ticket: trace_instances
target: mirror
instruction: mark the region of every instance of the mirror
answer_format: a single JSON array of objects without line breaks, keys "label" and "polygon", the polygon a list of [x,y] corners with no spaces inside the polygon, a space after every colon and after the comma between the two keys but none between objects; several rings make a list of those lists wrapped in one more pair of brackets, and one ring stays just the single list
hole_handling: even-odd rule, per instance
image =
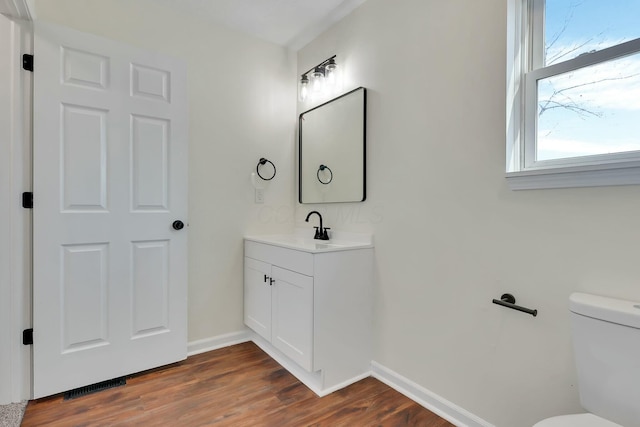
[{"label": "mirror", "polygon": [[359,202],[366,199],[365,159],[366,121],[366,88],[360,87],[303,113],[299,117],[299,202],[304,203]]}]

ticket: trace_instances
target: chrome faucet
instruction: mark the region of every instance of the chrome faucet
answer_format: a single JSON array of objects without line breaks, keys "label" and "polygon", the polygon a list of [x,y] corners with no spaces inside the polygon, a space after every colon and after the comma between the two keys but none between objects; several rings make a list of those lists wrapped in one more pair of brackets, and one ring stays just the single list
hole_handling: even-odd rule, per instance
[{"label": "chrome faucet", "polygon": [[329,237],[327,231],[331,228],[323,228],[323,222],[321,214],[317,211],[311,211],[307,216],[305,220],[307,222],[309,222],[309,219],[312,214],[317,214],[319,218],[319,227],[313,227],[315,228],[315,232],[314,239],[323,240],[329,240]]}]

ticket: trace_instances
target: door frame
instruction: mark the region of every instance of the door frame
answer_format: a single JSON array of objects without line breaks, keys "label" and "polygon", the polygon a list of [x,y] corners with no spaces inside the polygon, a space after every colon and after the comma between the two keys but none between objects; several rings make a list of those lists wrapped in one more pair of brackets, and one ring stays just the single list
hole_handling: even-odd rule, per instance
[{"label": "door frame", "polygon": [[0,313],[2,329],[0,333],[0,377],[11,379],[0,383],[0,404],[14,403],[32,397],[31,374],[31,347],[22,344],[22,331],[32,326],[31,300],[31,276],[32,232],[31,211],[21,207],[21,193],[32,189],[31,144],[32,107],[31,100],[32,74],[22,69],[22,53],[32,53],[32,25],[26,1],[14,0],[16,18],[9,17],[11,38],[3,41],[0,51],[8,53],[8,60],[0,71],[0,92],[7,101],[2,107],[0,138],[8,143],[0,146],[0,168],[7,173],[2,178],[8,180],[4,186],[0,186],[0,234],[7,237],[0,242],[0,264],[4,273],[0,278]]}]

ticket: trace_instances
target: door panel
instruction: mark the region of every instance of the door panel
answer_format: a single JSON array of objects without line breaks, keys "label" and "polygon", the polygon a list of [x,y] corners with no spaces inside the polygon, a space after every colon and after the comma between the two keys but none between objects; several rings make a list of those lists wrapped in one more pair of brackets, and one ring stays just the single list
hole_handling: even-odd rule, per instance
[{"label": "door panel", "polygon": [[132,211],[159,210],[167,211],[168,207],[168,197],[169,165],[170,161],[168,157],[169,135],[169,121],[162,119],[156,119],[147,117],[132,115],[131,120],[132,135],[131,139],[132,151],[131,155],[133,195]]},{"label": "door panel", "polygon": [[62,173],[62,187],[60,191],[62,195],[64,211],[107,211],[107,119],[108,111],[82,106],[61,104],[62,111],[60,124],[62,152],[60,158],[60,169]]},{"label": "door panel", "polygon": [[34,196],[37,201],[34,215],[34,397],[40,397],[174,362],[186,358],[187,230],[174,231],[170,225],[177,219],[187,222],[187,166],[186,69],[179,61],[99,37],[48,24],[36,23],[34,41],[35,60],[34,81]]},{"label": "door panel", "polygon": [[62,245],[62,283],[61,302],[63,317],[62,325],[63,353],[87,349],[108,344],[107,294],[108,274],[108,244],[91,244],[87,245]]},{"label": "door panel", "polygon": [[169,240],[162,241],[132,242],[133,288],[132,311],[133,324],[132,333],[132,338],[138,338],[169,331],[169,314],[168,310],[169,294]]},{"label": "door panel", "polygon": [[108,89],[109,73],[109,58],[101,55],[71,48],[67,46],[61,46],[62,58],[62,78],[63,84],[72,85],[93,89],[99,89],[104,90]]},{"label": "door panel", "polygon": [[159,101],[170,102],[170,90],[169,86],[171,81],[169,72],[165,70],[148,67],[138,64],[131,64],[131,95],[135,97],[146,98],[152,100]]}]

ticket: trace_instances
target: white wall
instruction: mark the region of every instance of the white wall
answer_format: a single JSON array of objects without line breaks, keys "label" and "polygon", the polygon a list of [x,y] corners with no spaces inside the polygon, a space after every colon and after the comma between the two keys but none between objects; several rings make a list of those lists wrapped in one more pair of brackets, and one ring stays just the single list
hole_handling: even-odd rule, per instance
[{"label": "white wall", "polygon": [[[36,2],[37,18],[168,54],[183,59],[188,66],[189,135],[189,341],[196,341],[243,329],[242,287],[243,233],[277,232],[290,229],[293,219],[295,100],[295,56],[283,48],[224,28],[158,5],[149,0],[59,0]],[[265,205],[255,205],[253,189],[249,178],[260,157],[267,157],[277,165],[278,174],[265,191]]]},{"label": "white wall", "polygon": [[[299,74],[333,54],[344,69],[347,89],[361,85],[368,88],[367,201],[360,204],[298,205],[295,212],[298,225],[312,208],[322,211],[330,228],[374,232],[377,269],[376,361],[499,427],[530,426],[540,419],[557,414],[580,412],[568,325],[567,298],[573,290],[640,300],[640,278],[638,213],[640,209],[640,186],[514,192],[508,189],[504,178],[505,150],[506,0],[464,1],[370,0],[297,53]],[[490,303],[506,291],[514,294],[520,304],[540,310],[537,318]],[[299,113],[312,106],[298,105]]]}]

